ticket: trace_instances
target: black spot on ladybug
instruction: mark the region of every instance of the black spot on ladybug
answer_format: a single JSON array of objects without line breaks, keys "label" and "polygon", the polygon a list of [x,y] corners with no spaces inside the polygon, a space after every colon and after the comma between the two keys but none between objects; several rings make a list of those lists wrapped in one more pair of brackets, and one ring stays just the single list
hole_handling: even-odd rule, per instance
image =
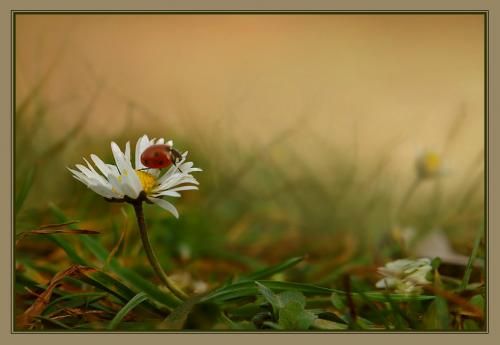
[{"label": "black spot on ladybug", "polygon": [[155,156],[153,157],[158,157],[159,156],[159,152],[155,151],[153,155]]},{"label": "black spot on ladybug", "polygon": [[148,159],[144,159],[143,163],[146,165],[149,165],[149,160]]},{"label": "black spot on ladybug", "polygon": [[159,165],[163,165],[164,163],[164,161],[162,160],[160,160],[158,161]]}]

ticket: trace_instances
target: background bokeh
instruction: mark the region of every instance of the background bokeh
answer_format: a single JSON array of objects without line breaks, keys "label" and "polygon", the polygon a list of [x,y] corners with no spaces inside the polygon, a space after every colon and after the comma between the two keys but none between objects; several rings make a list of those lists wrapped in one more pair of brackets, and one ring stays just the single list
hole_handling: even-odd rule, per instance
[{"label": "background bokeh", "polygon": [[[109,205],[72,178],[66,169],[94,153],[111,161],[109,141],[117,141],[122,147],[129,139],[133,145],[140,135],[171,138],[181,151],[187,150],[204,172],[199,174],[201,192],[186,192],[182,199],[174,201],[182,213],[177,222],[160,210],[146,209],[153,236],[160,245],[159,255],[177,260],[216,257],[251,266],[304,253],[324,263],[312,275],[316,280],[324,278],[333,265],[361,257],[369,262],[376,261],[396,227],[416,229],[419,234],[438,229],[447,232],[456,250],[468,255],[474,236],[484,217],[484,17],[479,15],[172,15],[16,15],[16,198],[20,201],[15,225],[18,231],[55,221],[50,210],[55,206],[89,226],[103,230],[102,240],[111,248],[119,238],[123,219],[119,205]],[[395,225],[394,212],[415,177],[415,157],[428,148],[442,155],[447,174],[438,181],[425,181],[414,194],[404,216]],[[123,261],[140,253],[140,245],[123,250]],[[128,219],[130,243],[134,243],[133,218]],[[36,255],[29,243],[24,243],[27,255]]]}]

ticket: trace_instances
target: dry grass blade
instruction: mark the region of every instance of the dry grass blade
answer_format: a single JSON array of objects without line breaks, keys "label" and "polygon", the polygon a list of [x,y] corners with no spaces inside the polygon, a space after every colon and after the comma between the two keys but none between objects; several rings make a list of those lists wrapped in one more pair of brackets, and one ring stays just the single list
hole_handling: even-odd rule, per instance
[{"label": "dry grass blade", "polygon": [[109,265],[110,262],[112,258],[113,258],[123,242],[125,237],[126,231],[126,229],[124,229],[121,233],[120,237],[116,244],[110,252],[107,259],[106,260],[106,265]]},{"label": "dry grass blade", "polygon": [[472,304],[466,299],[457,294],[442,289],[431,285],[427,285],[429,286],[424,286],[424,289],[434,294],[442,297],[448,301],[457,305],[463,309],[463,311],[467,313],[467,315],[481,319],[484,319],[484,314],[482,310],[476,306]]},{"label": "dry grass blade", "polygon": [[89,229],[53,229],[39,228],[41,229],[36,229],[19,233],[17,236],[16,247],[20,241],[29,235],[45,235],[62,234],[85,235],[96,235],[100,234],[100,231]]},{"label": "dry grass blade", "polygon": [[87,273],[95,271],[95,269],[79,265],[73,265],[67,269],[59,272],[51,279],[46,290],[40,294],[33,304],[21,315],[17,319],[16,325],[21,328],[26,328],[30,325],[34,318],[38,317],[43,311],[46,307],[50,301],[54,288],[66,277],[78,277]]},{"label": "dry grass blade", "polygon": [[72,220],[74,221],[63,222],[65,223],[49,224],[39,226],[40,229],[55,228],[66,226],[78,223],[81,222],[78,220]]}]

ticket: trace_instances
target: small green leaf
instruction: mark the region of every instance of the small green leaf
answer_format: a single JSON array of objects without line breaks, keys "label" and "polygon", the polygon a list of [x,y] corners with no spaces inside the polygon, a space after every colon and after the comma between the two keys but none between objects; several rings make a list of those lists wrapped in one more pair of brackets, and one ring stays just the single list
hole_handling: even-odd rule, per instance
[{"label": "small green leaf", "polygon": [[307,330],[313,323],[316,318],[316,316],[310,312],[305,310],[303,305],[297,301],[289,301],[283,308],[279,310],[279,319],[278,323],[283,329],[292,330]]},{"label": "small green leaf", "polygon": [[264,285],[258,282],[254,282],[258,287],[259,292],[263,295],[266,300],[270,303],[273,308],[273,312],[276,314],[278,310],[279,307],[280,309],[280,302],[277,296],[268,288]]},{"label": "small green leaf", "polygon": [[441,297],[437,296],[433,302],[430,305],[424,316],[423,321],[425,328],[431,330],[445,330],[449,328],[450,319],[447,301]]},{"label": "small green leaf", "polygon": [[340,311],[344,310],[345,309],[345,305],[344,298],[339,294],[334,292],[334,293],[331,294],[331,301],[333,306]]},{"label": "small green leaf", "polygon": [[471,330],[471,331],[475,330],[479,330],[481,329],[477,322],[471,319],[466,319],[463,324],[464,331],[465,330]]},{"label": "small green leaf", "polygon": [[484,313],[485,307],[485,301],[483,297],[483,296],[478,294],[478,295],[473,296],[470,300],[470,303],[475,306],[482,310]]},{"label": "small green leaf", "polygon": [[441,261],[440,257],[435,257],[431,262],[431,266],[433,270],[437,270],[441,264],[442,261]]},{"label": "small green leaf", "polygon": [[291,290],[280,293],[277,297],[279,304],[279,308],[283,308],[288,304],[292,302],[295,302],[302,306],[302,308],[305,308],[306,304],[306,300],[303,294],[297,291],[293,290]]}]

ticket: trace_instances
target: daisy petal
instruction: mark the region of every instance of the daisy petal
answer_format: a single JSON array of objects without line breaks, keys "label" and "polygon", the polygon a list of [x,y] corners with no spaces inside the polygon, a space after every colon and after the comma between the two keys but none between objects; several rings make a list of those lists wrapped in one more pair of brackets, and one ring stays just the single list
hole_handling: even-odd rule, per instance
[{"label": "daisy petal", "polygon": [[165,190],[167,191],[164,191],[154,194],[155,197],[160,196],[181,197],[181,194],[175,191],[169,190]]},{"label": "daisy petal", "polygon": [[108,167],[99,157],[94,154],[90,154],[92,155],[90,156],[92,160],[97,167],[102,173],[105,177],[106,176],[110,173],[110,169]]},{"label": "daisy petal", "polygon": [[188,185],[186,186],[182,186],[170,189],[170,191],[176,191],[193,190],[198,190],[198,187],[196,186]]},{"label": "daisy petal", "polygon": [[125,154],[125,158],[126,156],[127,161],[130,161],[130,142],[127,142],[126,145]]},{"label": "daisy petal", "polygon": [[177,210],[174,205],[167,201],[162,199],[150,197],[148,197],[148,199],[164,209],[170,212],[177,218],[179,218],[179,215]]},{"label": "daisy petal", "polygon": [[135,162],[135,167],[137,170],[145,168],[145,167],[141,162],[140,158],[145,149],[149,146],[149,140],[147,135],[143,135],[138,141],[136,145]]}]

